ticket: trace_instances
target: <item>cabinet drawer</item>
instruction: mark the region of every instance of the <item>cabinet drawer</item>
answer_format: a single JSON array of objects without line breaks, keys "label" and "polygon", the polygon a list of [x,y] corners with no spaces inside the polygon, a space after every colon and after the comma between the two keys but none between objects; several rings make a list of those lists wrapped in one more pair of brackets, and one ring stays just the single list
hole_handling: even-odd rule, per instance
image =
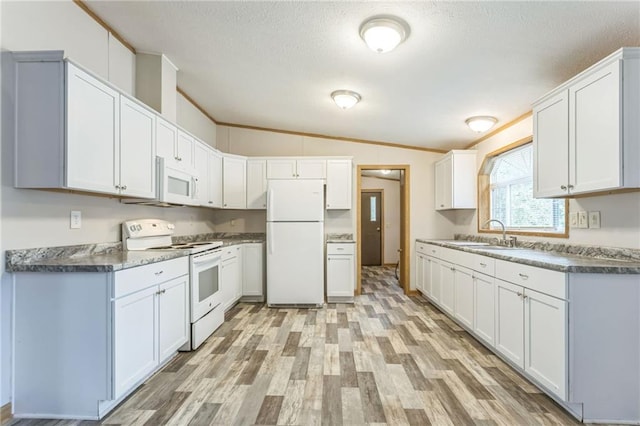
[{"label": "cabinet drawer", "polygon": [[416,242],[416,252],[421,253],[427,255],[433,255],[430,251],[429,249],[435,246],[425,243],[419,242]]},{"label": "cabinet drawer", "polygon": [[419,244],[424,246],[424,251],[420,252],[429,256],[444,260],[453,263],[458,263],[458,254],[461,253],[460,251],[439,246],[430,244],[417,243],[417,251],[419,251],[418,246]]},{"label": "cabinet drawer", "polygon": [[170,260],[146,265],[115,272],[114,293],[114,299],[169,280],[189,273],[189,260],[188,256],[182,257]]},{"label": "cabinet drawer", "polygon": [[458,252],[457,255],[459,264],[473,270],[490,276],[494,276],[495,272],[495,259],[488,257],[472,253],[464,252]]},{"label": "cabinet drawer", "polygon": [[222,250],[222,259],[221,259],[223,262],[238,256],[238,252],[242,249],[242,245],[235,245],[231,246],[225,247]]},{"label": "cabinet drawer", "polygon": [[566,274],[559,272],[512,262],[497,260],[495,262],[495,274],[497,278],[509,282],[558,298],[563,299],[567,299],[566,280]]},{"label": "cabinet drawer", "polygon": [[351,243],[327,243],[327,255],[354,255],[354,248],[355,244]]}]

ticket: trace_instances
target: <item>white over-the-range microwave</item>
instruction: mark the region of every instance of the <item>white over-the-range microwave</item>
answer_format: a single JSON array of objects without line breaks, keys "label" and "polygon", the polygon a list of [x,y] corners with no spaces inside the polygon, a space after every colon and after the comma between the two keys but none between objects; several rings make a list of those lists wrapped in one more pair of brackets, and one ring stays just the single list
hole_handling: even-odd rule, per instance
[{"label": "white over-the-range microwave", "polygon": [[198,176],[196,175],[195,170],[191,171],[182,170],[171,166],[163,157],[156,156],[156,199],[123,199],[121,203],[132,204],[139,204],[161,206],[167,207],[181,205],[191,205],[195,206],[199,205],[198,195]]}]

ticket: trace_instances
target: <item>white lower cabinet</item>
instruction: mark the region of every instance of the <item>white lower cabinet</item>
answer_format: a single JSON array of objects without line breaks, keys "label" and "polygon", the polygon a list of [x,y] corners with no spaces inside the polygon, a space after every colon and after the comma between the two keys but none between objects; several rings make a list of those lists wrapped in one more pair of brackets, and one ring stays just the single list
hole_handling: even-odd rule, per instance
[{"label": "white lower cabinet", "polygon": [[526,372],[562,399],[566,399],[567,373],[567,302],[526,288],[524,292],[524,368]]},{"label": "white lower cabinet", "polygon": [[[16,417],[101,419],[176,352],[177,348],[186,342],[189,324],[188,305],[189,260],[187,256],[113,272],[23,272],[14,274],[14,390],[12,407]],[[59,375],[64,371],[64,381]]]},{"label": "white lower cabinet", "polygon": [[355,284],[355,252],[353,243],[327,243],[326,286],[327,301],[331,303],[336,302],[353,302]]},{"label": "white lower cabinet", "polygon": [[500,280],[496,280],[495,319],[496,317],[496,336],[495,349],[519,367],[524,369],[524,306],[522,297],[523,293],[522,287]]},{"label": "white lower cabinet", "polygon": [[265,243],[249,243],[243,245],[243,268],[242,297],[242,301],[263,302],[265,299],[265,282],[264,278],[265,256]]},{"label": "white lower cabinet", "polygon": [[473,282],[474,285],[473,290],[474,303],[473,307],[474,317],[474,321],[473,330],[475,334],[489,345],[493,347],[495,343],[495,289],[494,278],[483,274],[475,274]]},{"label": "white lower cabinet", "polygon": [[454,280],[454,286],[455,296],[454,307],[455,317],[470,330],[473,330],[474,324],[474,278],[471,270],[464,268],[458,267],[455,269]]},{"label": "white lower cabinet", "polygon": [[442,262],[440,265],[440,300],[439,298],[440,306],[448,313],[454,316],[455,292],[455,272],[456,270],[453,264],[446,262]]},{"label": "white lower cabinet", "polygon": [[158,364],[158,333],[157,287],[152,287],[137,293],[114,300],[114,382],[115,398],[119,398],[125,392],[151,372]]},{"label": "white lower cabinet", "polygon": [[232,307],[242,297],[243,291],[244,272],[243,255],[243,243],[238,245],[230,246],[223,249],[222,258],[220,287],[221,285],[222,304],[225,311]]}]

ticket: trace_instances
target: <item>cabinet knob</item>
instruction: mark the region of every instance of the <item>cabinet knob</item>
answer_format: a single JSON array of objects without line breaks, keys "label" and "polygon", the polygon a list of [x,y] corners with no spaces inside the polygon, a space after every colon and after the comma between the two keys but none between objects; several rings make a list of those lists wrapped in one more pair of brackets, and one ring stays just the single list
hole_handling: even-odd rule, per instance
[{"label": "cabinet knob", "polygon": [[484,267],[488,266],[484,263],[480,263],[480,266],[484,268]]},{"label": "cabinet knob", "polygon": [[165,271],[161,270],[157,272],[155,272],[156,277],[157,276],[161,275],[161,274]]},{"label": "cabinet knob", "polygon": [[566,190],[567,188],[567,186],[566,185],[562,185],[559,187],[563,190]]},{"label": "cabinet knob", "polygon": [[213,201],[208,201],[209,204],[213,204]]},{"label": "cabinet knob", "polygon": [[444,204],[441,204],[440,207],[444,207]]},{"label": "cabinet knob", "polygon": [[517,296],[522,297],[523,295],[523,293],[519,292],[517,292]]},{"label": "cabinet knob", "polygon": [[115,185],[116,190],[117,189],[121,189],[120,185]]},{"label": "cabinet knob", "polygon": [[125,185],[121,187],[122,190],[126,190],[127,188],[127,186]]},{"label": "cabinet knob", "polygon": [[573,189],[574,187],[574,185],[569,184],[568,187],[569,189]]},{"label": "cabinet knob", "polygon": [[529,278],[528,275],[520,273],[518,275],[524,280],[528,279]]},{"label": "cabinet knob", "polygon": [[227,204],[225,202],[224,207],[227,207]]}]

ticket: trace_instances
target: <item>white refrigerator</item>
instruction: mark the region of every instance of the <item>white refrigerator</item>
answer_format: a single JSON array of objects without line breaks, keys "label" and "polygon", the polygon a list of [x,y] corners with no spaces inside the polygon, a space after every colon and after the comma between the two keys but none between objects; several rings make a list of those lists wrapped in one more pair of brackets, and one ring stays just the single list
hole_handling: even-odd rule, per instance
[{"label": "white refrigerator", "polygon": [[268,306],[279,305],[322,305],[324,301],[324,180],[286,180],[269,180],[267,192],[267,302]]}]

